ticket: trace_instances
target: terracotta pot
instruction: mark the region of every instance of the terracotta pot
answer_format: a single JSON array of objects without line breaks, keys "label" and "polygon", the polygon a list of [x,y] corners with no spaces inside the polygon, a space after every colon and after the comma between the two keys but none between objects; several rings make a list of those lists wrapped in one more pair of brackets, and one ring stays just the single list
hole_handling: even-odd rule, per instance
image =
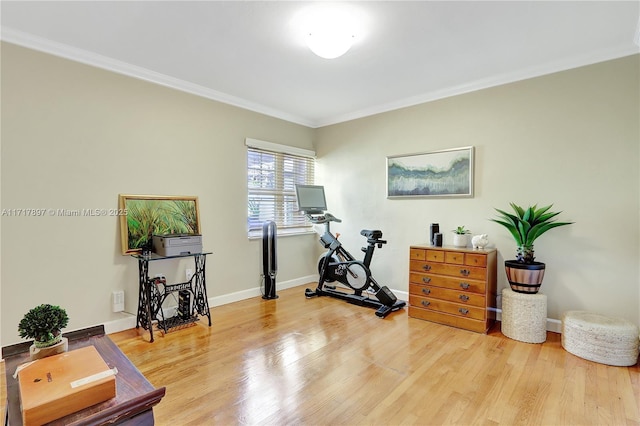
[{"label": "terracotta pot", "polygon": [[543,280],[546,265],[541,262],[534,262],[530,264],[521,263],[516,260],[505,260],[505,271],[512,290],[519,293],[525,293],[534,294],[538,292]]}]

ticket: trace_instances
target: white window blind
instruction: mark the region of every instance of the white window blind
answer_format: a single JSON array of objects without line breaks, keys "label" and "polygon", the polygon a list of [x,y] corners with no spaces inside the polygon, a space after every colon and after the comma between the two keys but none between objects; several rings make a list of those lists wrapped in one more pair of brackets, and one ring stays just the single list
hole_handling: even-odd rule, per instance
[{"label": "white window blind", "polygon": [[295,188],[295,184],[314,184],[314,152],[298,148],[285,146],[251,139],[247,139],[248,213],[248,232],[249,236],[261,235],[263,223],[271,220],[275,222],[279,230],[292,233],[298,231],[303,232],[308,230],[312,226],[301,213],[297,211],[297,204]]}]

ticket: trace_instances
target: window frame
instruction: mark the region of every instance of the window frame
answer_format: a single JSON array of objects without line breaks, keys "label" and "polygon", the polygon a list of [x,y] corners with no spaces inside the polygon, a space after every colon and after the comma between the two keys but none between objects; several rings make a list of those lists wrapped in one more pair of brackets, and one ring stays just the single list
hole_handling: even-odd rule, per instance
[{"label": "window frame", "polygon": [[[287,189],[285,176],[286,172],[285,167],[286,160],[299,158],[303,161],[310,161],[311,171],[307,170],[304,182],[294,182],[298,183],[313,184],[315,179],[315,151],[248,138],[245,140],[247,165],[247,234],[250,239],[262,238],[262,227],[252,226],[252,216],[250,212],[250,202],[254,197],[262,195],[269,197],[274,197],[274,205],[273,218],[264,219],[261,223],[267,220],[275,220],[277,227],[278,235],[294,235],[314,233],[311,223],[305,218],[290,215],[291,211],[295,214],[296,210],[287,209],[287,204],[291,205],[291,197],[295,197],[295,187]],[[252,170],[250,163],[250,152],[275,156],[274,177],[275,188],[254,188],[250,187]],[[286,219],[289,215],[292,219],[291,223]]]}]

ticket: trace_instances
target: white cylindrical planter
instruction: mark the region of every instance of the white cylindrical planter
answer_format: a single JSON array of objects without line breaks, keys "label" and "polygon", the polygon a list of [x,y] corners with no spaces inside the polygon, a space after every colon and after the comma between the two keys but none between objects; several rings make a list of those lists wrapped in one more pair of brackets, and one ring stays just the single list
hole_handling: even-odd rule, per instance
[{"label": "white cylindrical planter", "polygon": [[456,247],[466,247],[468,244],[468,234],[458,234],[454,233],[453,244]]},{"label": "white cylindrical planter", "polygon": [[526,294],[514,292],[509,288],[504,288],[502,292],[502,317],[501,330],[504,335],[512,339],[528,343],[541,343],[546,341],[547,301],[547,296],[541,293],[533,294]]}]

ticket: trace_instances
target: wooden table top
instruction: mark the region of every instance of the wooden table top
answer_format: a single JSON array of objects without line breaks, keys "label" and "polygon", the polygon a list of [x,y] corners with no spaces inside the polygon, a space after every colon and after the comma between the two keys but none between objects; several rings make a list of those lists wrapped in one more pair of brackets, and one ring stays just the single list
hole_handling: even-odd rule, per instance
[{"label": "wooden table top", "polygon": [[[165,387],[156,389],[139,371],[104,332],[104,328],[100,326],[65,334],[69,341],[69,350],[94,345],[110,368],[116,367],[118,371],[116,378],[116,397],[69,415],[50,423],[50,425],[92,425],[109,424],[148,425],[154,423],[152,409],[165,395]],[[18,381],[13,378],[16,367],[21,364],[29,361],[29,343],[2,348],[6,385],[8,422],[10,426],[22,425],[22,418],[20,408]]]}]

